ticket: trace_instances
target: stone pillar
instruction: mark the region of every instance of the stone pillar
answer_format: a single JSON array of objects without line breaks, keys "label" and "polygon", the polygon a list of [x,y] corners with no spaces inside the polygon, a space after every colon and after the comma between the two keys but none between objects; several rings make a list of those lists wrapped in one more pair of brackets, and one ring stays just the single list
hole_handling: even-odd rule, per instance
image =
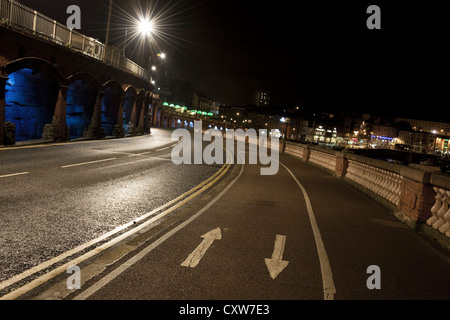
[{"label": "stone pillar", "polygon": [[435,192],[429,183],[430,179],[430,173],[407,167],[401,169],[401,173],[402,177],[400,199],[398,207],[401,212],[406,215],[406,218],[414,223],[418,222],[422,223],[432,216],[430,209],[433,205],[435,201]]},{"label": "stone pillar", "polygon": [[348,161],[344,153],[339,153],[337,156],[336,160],[336,164],[335,173],[338,177],[343,177],[346,175],[348,167]]},{"label": "stone pillar", "polygon": [[4,140],[5,120],[5,109],[6,101],[5,103],[6,83],[8,79],[8,78],[1,76],[0,77],[0,145],[4,145]]},{"label": "stone pillar", "polygon": [[304,149],[303,155],[303,159],[307,162],[309,161],[311,152],[310,147],[308,144]]},{"label": "stone pillar", "polygon": [[67,95],[68,87],[64,86],[61,86],[58,94],[58,98],[55,107],[52,123],[45,124],[42,136],[43,140],[66,142],[68,136],[67,131],[66,119]]},{"label": "stone pillar", "polygon": [[68,140],[68,131],[66,119],[67,109],[67,97],[68,87],[66,86],[61,86],[59,92],[55,110],[55,115],[58,126],[58,132],[59,140],[60,142],[64,142]]},{"label": "stone pillar", "polygon": [[104,91],[99,90],[97,94],[97,98],[96,103],[94,107],[93,115],[90,123],[84,135],[85,137],[90,138],[103,138],[104,135],[101,126],[101,119],[102,107]]},{"label": "stone pillar", "polygon": [[137,101],[137,97],[134,99],[132,111],[130,118],[130,121],[134,129],[137,125],[138,120],[137,109],[138,108]]},{"label": "stone pillar", "polygon": [[120,98],[120,102],[118,110],[118,114],[117,121],[116,125],[114,127],[112,135],[114,136],[118,138],[124,137],[124,129],[123,114],[124,106],[125,94],[122,94]]},{"label": "stone pillar", "polygon": [[139,115],[138,116],[138,125],[137,132],[140,134],[144,134],[145,132],[145,126],[146,112],[148,115],[148,105],[147,105],[144,103],[146,99],[141,99],[140,97],[137,104],[141,106],[140,110],[141,110]]}]

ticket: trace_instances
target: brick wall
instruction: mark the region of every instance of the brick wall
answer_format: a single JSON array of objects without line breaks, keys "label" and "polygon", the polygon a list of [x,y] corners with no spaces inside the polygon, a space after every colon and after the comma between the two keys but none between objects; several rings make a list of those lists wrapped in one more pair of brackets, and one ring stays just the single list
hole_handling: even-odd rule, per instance
[{"label": "brick wall", "polygon": [[430,210],[434,203],[435,199],[435,192],[430,185],[407,178],[404,177],[402,180],[401,189],[401,196],[399,206],[400,211],[404,213],[411,220],[423,223],[432,215]]}]

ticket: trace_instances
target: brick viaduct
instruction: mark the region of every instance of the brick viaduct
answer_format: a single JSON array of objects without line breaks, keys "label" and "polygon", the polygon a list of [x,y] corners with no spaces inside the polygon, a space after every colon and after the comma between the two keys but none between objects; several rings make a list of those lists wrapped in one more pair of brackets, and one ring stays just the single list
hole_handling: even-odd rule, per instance
[{"label": "brick viaduct", "polygon": [[[0,24],[0,145],[3,144],[5,133],[5,122],[11,121],[18,127],[24,124],[28,127],[16,129],[16,135],[21,134],[37,138],[51,139],[64,142],[70,139],[70,127],[67,123],[69,113],[89,119],[85,121],[84,128],[77,128],[83,131],[78,137],[101,138],[106,135],[124,136],[126,129],[132,133],[147,133],[153,121],[149,116],[149,107],[152,102],[152,85],[147,81],[131,73],[113,67],[87,55],[50,41]],[[23,115],[30,104],[36,104],[36,109],[40,103],[47,104],[46,109],[50,115],[50,122],[37,124],[36,115]],[[19,80],[28,84],[24,87],[12,82]],[[70,100],[77,99],[78,95],[84,97],[84,102]],[[8,102],[8,96],[17,100]],[[45,99],[45,101],[29,102],[33,100]],[[28,123],[33,123],[34,127],[30,129]],[[13,119],[8,118],[8,114],[13,114]]]}]

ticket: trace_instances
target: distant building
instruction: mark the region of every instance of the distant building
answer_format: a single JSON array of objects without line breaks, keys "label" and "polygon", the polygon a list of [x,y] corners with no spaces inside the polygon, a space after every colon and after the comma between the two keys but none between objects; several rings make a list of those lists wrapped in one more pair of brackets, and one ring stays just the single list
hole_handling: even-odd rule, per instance
[{"label": "distant building", "polygon": [[426,132],[414,131],[406,131],[400,130],[398,136],[396,140],[397,144],[402,144],[412,146],[414,151],[419,152],[432,152],[435,140],[435,136],[430,133]]},{"label": "distant building", "polygon": [[439,122],[435,121],[430,121],[413,119],[403,118],[397,118],[396,121],[399,122],[401,121],[408,122],[411,126],[414,131],[419,131],[431,133],[435,133],[445,135],[450,135],[450,123]]},{"label": "distant building", "polygon": [[254,93],[253,100],[253,104],[257,106],[258,107],[268,107],[270,104],[270,93],[269,91],[261,90],[256,90]]},{"label": "distant building", "polygon": [[210,112],[217,116],[219,115],[219,110],[220,104],[219,102],[212,99],[201,93],[195,92],[194,92],[192,96],[192,108],[201,111]]}]

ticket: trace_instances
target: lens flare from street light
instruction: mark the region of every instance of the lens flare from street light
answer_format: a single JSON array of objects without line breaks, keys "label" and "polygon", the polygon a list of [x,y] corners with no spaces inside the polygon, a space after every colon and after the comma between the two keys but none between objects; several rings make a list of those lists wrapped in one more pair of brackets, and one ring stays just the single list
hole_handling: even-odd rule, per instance
[{"label": "lens flare from street light", "polygon": [[148,19],[142,19],[139,24],[139,32],[142,34],[149,35],[154,32],[154,22]]},{"label": "lens flare from street light", "polygon": [[186,27],[192,24],[192,9],[203,4],[205,2],[197,2],[193,3],[189,1],[177,0],[172,0],[162,1],[156,0],[145,1],[132,0],[125,2],[128,6],[120,4],[114,7],[116,23],[118,36],[113,40],[124,39],[123,43],[117,46],[123,47],[134,46],[133,54],[137,56],[146,53],[146,49],[150,48],[152,56],[160,52],[158,58],[162,60],[167,59],[166,54],[161,53],[163,49],[161,45],[169,46],[183,55],[187,57],[185,49],[189,49],[192,45],[202,46],[193,42],[180,34],[186,32]]}]

